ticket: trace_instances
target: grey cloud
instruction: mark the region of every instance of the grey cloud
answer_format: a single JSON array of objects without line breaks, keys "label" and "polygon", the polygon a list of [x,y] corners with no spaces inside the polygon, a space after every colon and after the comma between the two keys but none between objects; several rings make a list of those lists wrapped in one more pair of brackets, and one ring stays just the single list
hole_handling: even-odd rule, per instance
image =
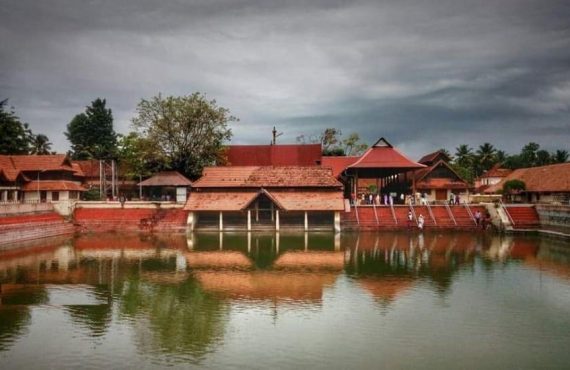
[{"label": "grey cloud", "polygon": [[242,120],[233,126],[235,143],[268,143],[273,125],[285,133],[281,140],[292,142],[299,135],[317,135],[324,127],[337,126],[345,132],[357,131],[370,143],[384,135],[417,156],[424,150],[490,141],[507,150],[516,151],[526,142],[534,140],[549,148],[567,148],[570,141],[569,103],[570,99],[570,29],[570,4],[565,1],[514,0],[490,1],[304,1],[216,1],[100,0],[84,2],[69,0],[0,0],[0,35],[3,39],[0,56],[0,98],[8,97],[20,116],[30,123],[35,132],[46,132],[59,151],[69,147],[62,133],[70,119],[96,97],[105,97],[114,112],[117,130],[126,132],[139,99],[159,93],[179,95],[202,90]]}]

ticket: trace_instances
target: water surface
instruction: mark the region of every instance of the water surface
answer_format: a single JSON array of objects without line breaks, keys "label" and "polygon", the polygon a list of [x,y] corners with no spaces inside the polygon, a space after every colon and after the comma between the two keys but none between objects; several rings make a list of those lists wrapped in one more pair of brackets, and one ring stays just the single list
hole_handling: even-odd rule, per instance
[{"label": "water surface", "polygon": [[0,280],[2,287],[0,310],[0,369],[23,368],[109,368],[126,367],[149,368],[326,368],[568,368],[570,357],[570,243],[534,237],[508,237],[469,233],[415,234],[386,232],[336,235],[331,233],[287,234],[221,234],[169,235],[105,234],[83,235],[72,239],[58,238],[23,244],[0,252]]}]

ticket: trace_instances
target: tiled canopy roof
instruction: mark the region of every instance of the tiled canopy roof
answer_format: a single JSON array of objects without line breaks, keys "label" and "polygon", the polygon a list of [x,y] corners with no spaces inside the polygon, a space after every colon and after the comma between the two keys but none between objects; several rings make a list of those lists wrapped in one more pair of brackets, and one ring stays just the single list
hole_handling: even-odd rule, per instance
[{"label": "tiled canopy roof", "polygon": [[506,168],[502,168],[501,169],[500,164],[496,164],[496,165],[482,175],[481,174],[480,178],[501,177],[505,177],[509,175],[509,174],[513,172],[513,170]]},{"label": "tiled canopy roof", "polygon": [[182,186],[191,186],[192,182],[177,171],[164,171],[156,174],[150,178],[143,181],[137,185],[144,186]]},{"label": "tiled canopy roof", "polygon": [[227,165],[232,166],[315,166],[319,164],[322,149],[320,144],[303,144],[301,145],[232,145],[227,147],[226,156],[227,154]]},{"label": "tiled canopy roof", "polygon": [[361,157],[349,156],[323,156],[321,163],[322,167],[331,168],[333,172],[333,177],[338,178],[347,167],[357,161]]},{"label": "tiled canopy roof", "polygon": [[244,210],[259,196],[263,194],[269,198],[279,209],[287,211],[340,211],[344,209],[343,195],[341,191],[320,191],[302,192],[271,190],[270,192],[264,189],[256,192],[229,191],[221,192],[192,192],[184,208],[185,210],[196,211],[239,211]]},{"label": "tiled canopy roof", "polygon": [[371,147],[355,162],[348,166],[348,168],[356,168],[389,169],[393,168],[410,169],[417,169],[425,167],[424,165],[414,162],[396,149],[382,137]]},{"label": "tiled canopy roof", "polygon": [[505,182],[515,179],[522,180],[525,184],[526,192],[570,192],[570,162],[538,167],[517,169],[503,179],[497,184],[489,186],[484,192],[487,193],[495,193],[501,190]]},{"label": "tiled canopy roof", "polygon": [[23,191],[33,191],[37,190],[46,191],[85,191],[87,190],[80,185],[74,182],[70,181],[61,181],[42,180],[38,181],[33,181],[26,183],[23,187]]},{"label": "tiled canopy roof", "polygon": [[435,151],[435,152],[424,155],[418,162],[418,163],[425,164],[430,164],[437,160],[438,160],[438,158],[445,160],[445,161],[449,161],[450,159],[447,154],[441,150],[440,150]]},{"label": "tiled canopy roof", "polygon": [[65,154],[56,154],[54,155],[16,155],[10,156],[13,163],[14,168],[23,171],[60,171],[62,170],[73,171],[71,163]]},{"label": "tiled canopy roof", "polygon": [[326,187],[341,188],[342,184],[335,179],[332,175],[332,170],[328,168],[316,167],[255,167],[245,166],[243,167],[208,167],[204,169],[202,177],[193,184],[193,188],[284,188],[288,187],[292,188],[305,187]]}]

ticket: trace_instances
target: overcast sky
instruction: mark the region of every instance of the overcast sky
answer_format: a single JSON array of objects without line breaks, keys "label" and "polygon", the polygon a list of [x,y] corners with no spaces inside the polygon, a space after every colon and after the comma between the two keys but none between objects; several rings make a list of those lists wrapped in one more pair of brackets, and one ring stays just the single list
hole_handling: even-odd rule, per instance
[{"label": "overcast sky", "polygon": [[309,1],[229,0],[176,1],[166,0],[0,0],[0,99],[7,98],[20,117],[30,124],[35,133],[46,133],[58,151],[66,151],[69,145],[63,134],[68,122],[96,97],[105,98],[115,117],[115,130],[127,133],[138,101],[161,93],[167,95],[182,95],[200,91],[227,108],[241,121],[232,125],[236,144],[269,143],[274,124],[283,133],[278,142],[293,143],[298,135],[315,136],[326,127],[340,127],[344,133],[357,132],[369,145],[382,135],[414,158],[440,147],[453,149],[463,142],[474,146],[487,141],[509,152],[517,152],[523,144],[533,140],[546,149],[570,149],[570,1],[530,0]]}]

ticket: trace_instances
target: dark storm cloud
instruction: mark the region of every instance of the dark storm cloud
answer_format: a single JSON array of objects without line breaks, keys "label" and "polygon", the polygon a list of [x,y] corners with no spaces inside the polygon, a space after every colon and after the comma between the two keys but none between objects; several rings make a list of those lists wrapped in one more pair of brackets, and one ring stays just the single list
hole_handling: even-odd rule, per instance
[{"label": "dark storm cloud", "polygon": [[298,135],[317,135],[324,127],[340,127],[346,133],[356,131],[370,143],[384,135],[414,156],[443,146],[452,149],[461,143],[478,144],[487,140],[508,151],[515,151],[531,139],[550,149],[567,148],[570,141],[570,28],[570,4],[566,1],[356,1],[172,1],[130,0],[126,1],[0,0],[0,98],[8,97],[20,116],[30,123],[35,132],[46,132],[60,151],[68,147],[62,134],[68,121],[95,97],[105,97],[114,112],[118,131],[126,132],[139,99],[161,93],[180,95],[202,90],[242,120],[234,126],[234,143],[268,143],[273,124],[285,133],[281,140],[292,142]]}]

